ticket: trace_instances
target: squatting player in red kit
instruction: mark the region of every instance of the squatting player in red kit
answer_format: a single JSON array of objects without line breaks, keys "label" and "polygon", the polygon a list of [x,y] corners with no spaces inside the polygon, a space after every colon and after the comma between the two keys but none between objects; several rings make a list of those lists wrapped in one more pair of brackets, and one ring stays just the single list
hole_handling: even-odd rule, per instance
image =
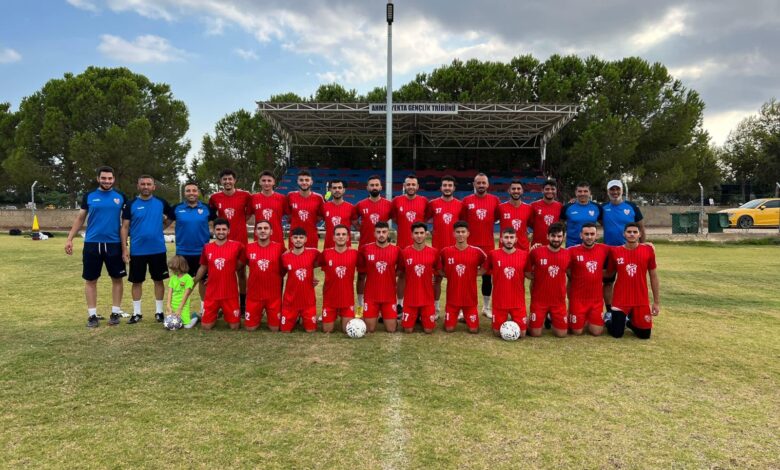
[{"label": "squatting player in red kit", "polygon": [[[432,200],[428,205],[426,219],[432,221],[433,226],[432,241],[432,246],[439,251],[455,244],[453,226],[459,220],[463,203],[454,197],[454,193],[456,188],[456,181],[454,177],[449,175],[445,175],[441,179],[440,189],[441,193],[440,197]],[[440,311],[440,304],[442,276],[436,273],[434,280],[434,285],[435,307],[437,318]]]},{"label": "squatting player in red kit", "polygon": [[552,330],[554,335],[558,337],[565,337],[568,332],[568,315],[566,309],[566,272],[569,266],[569,254],[566,249],[562,249],[565,227],[560,221],[551,225],[548,230],[548,246],[539,246],[531,250],[525,270],[527,278],[532,279],[531,290],[531,317],[529,333],[533,337],[541,336],[545,317],[549,313],[552,319]]},{"label": "squatting player in red kit", "polygon": [[[310,172],[306,170],[299,170],[297,177],[297,183],[300,190],[290,192],[287,197],[289,210],[290,226],[291,231],[299,227],[304,229],[306,233],[306,247],[316,249],[318,246],[318,235],[317,224],[320,217],[324,200],[321,195],[311,190],[313,182],[312,177]],[[289,244],[289,249],[293,250],[292,236],[291,234]]]},{"label": "squatting player in red kit", "polygon": [[406,283],[406,293],[403,305],[402,326],[404,332],[409,333],[413,332],[418,316],[420,316],[423,329],[428,334],[433,333],[436,323],[434,304],[433,277],[441,268],[438,250],[426,245],[427,227],[424,222],[415,222],[410,228],[413,244],[402,250],[403,273]]},{"label": "squatting player in red kit", "polygon": [[396,295],[397,273],[404,268],[401,264],[401,250],[395,245],[389,243],[389,227],[387,222],[376,222],[374,234],[376,241],[365,245],[360,248],[358,262],[358,270],[365,275],[365,300],[363,308],[363,318],[366,324],[368,332],[375,332],[378,317],[381,315],[387,332],[395,332],[397,327]]},{"label": "squatting player in red kit", "polygon": [[320,252],[313,248],[306,247],[307,239],[307,231],[300,226],[291,231],[290,241],[292,245],[291,249],[282,255],[282,269],[287,275],[282,302],[280,332],[288,333],[292,331],[300,318],[303,324],[305,331],[310,333],[316,331],[316,305],[315,286],[317,282],[314,276],[314,268],[319,265]]},{"label": "squatting player in red kit", "polygon": [[[367,190],[369,197],[362,200],[356,204],[353,219],[360,232],[359,249],[365,245],[375,241],[375,224],[381,222],[387,223],[391,216],[392,208],[392,203],[382,196],[382,183],[379,175],[371,175],[367,181]],[[362,312],[364,301],[364,296],[366,277],[365,272],[359,272],[356,289],[357,293],[358,309]]]},{"label": "squatting player in red kit", "polygon": [[[617,275],[614,286],[613,303],[611,317],[606,320],[606,328],[613,337],[618,338],[623,336],[626,327],[632,330],[639,339],[649,339],[652,331],[653,317],[660,313],[660,287],[654,251],[653,247],[639,242],[641,235],[641,228],[638,223],[632,222],[625,225],[624,234],[626,241],[624,245],[610,248],[608,276]],[[647,282],[648,273],[653,296],[653,305],[649,305]]]},{"label": "squatting player in red kit", "polygon": [[[402,250],[413,243],[411,227],[413,223],[426,221],[426,212],[428,201],[424,196],[416,195],[420,185],[415,174],[410,174],[405,177],[403,185],[404,194],[393,198],[392,205],[391,218],[396,222],[397,246]],[[404,299],[405,284],[404,277],[402,276],[398,278],[397,295],[397,303],[399,306],[403,305]]]},{"label": "squatting player in red kit", "polygon": [[603,296],[599,291],[602,287],[604,276],[604,271],[609,253],[609,247],[596,241],[598,236],[596,223],[589,222],[582,225],[580,236],[583,243],[568,248],[570,262],[568,271],[569,281],[568,295],[569,303],[569,327],[572,334],[581,335],[587,323],[589,333],[595,336],[602,335],[604,324],[603,315],[604,301]]},{"label": "squatting player in red kit", "polygon": [[[358,252],[349,246],[349,227],[339,224],[334,227],[332,236],[334,247],[325,249],[322,253],[320,261],[320,267],[324,274],[322,318],[322,332],[329,333],[333,331],[336,318],[341,318],[341,325],[342,331],[346,332],[346,325],[349,320],[355,317],[354,305],[355,297],[354,289],[356,268],[358,259]],[[333,192],[333,182],[330,188]]]},{"label": "squatting player in red kit", "polygon": [[470,333],[478,333],[479,327],[477,288],[477,275],[483,273],[483,266],[486,260],[486,255],[482,249],[468,244],[469,234],[469,224],[464,221],[459,221],[454,224],[454,235],[457,243],[440,251],[440,258],[442,266],[442,273],[447,279],[447,296],[445,310],[445,331],[450,332],[454,331],[458,320],[458,314],[462,313]]},{"label": "squatting player in red kit", "polygon": [[260,173],[259,180],[261,191],[251,196],[251,209],[256,221],[267,220],[271,226],[271,241],[284,244],[282,218],[288,213],[287,198],[274,190],[276,182],[275,176],[271,172],[266,170]]},{"label": "squatting player in red kit", "polygon": [[[354,205],[344,200],[344,195],[346,191],[344,181],[340,179],[334,179],[330,181],[331,199],[323,204],[322,214],[325,224],[325,236],[324,247],[325,249],[334,247],[334,228],[339,225],[350,226],[352,222],[354,209]],[[351,243],[349,228],[347,231],[347,245]]]},{"label": "squatting player in red kit", "polygon": [[[495,335],[500,336],[500,326],[509,319],[518,324],[521,332],[521,337],[525,336],[527,328],[527,315],[525,299],[524,272],[529,254],[526,250],[515,248],[518,236],[514,228],[508,227],[502,230],[500,241],[501,247],[488,254],[486,269],[492,276],[493,282],[492,309],[492,328]],[[525,232],[521,235],[525,237]]]},{"label": "squatting player in red kit", "polygon": [[241,243],[234,240],[229,240],[230,224],[227,220],[218,218],[213,222],[215,241],[205,245],[200,258],[200,266],[193,282],[197,284],[208,274],[204,303],[203,315],[201,320],[202,328],[206,330],[212,329],[217,320],[218,310],[222,310],[224,319],[234,331],[240,327],[240,312],[238,292],[237,272],[243,268],[244,247]]},{"label": "squatting player in red kit", "polygon": [[244,318],[244,327],[251,332],[259,327],[264,311],[267,316],[268,328],[272,331],[278,331],[280,324],[282,288],[282,273],[281,256],[285,250],[283,243],[271,241],[274,235],[271,222],[260,219],[255,225],[255,237],[256,241],[247,245],[244,260],[249,269],[246,312]]}]

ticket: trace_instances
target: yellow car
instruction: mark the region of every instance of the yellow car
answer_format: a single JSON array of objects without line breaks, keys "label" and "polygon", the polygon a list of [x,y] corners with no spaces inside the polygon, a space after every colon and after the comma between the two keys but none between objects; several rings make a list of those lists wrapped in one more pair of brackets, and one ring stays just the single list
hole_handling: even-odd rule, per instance
[{"label": "yellow car", "polygon": [[762,199],[755,199],[748,202],[737,208],[722,210],[718,212],[728,214],[729,223],[729,227],[748,228],[755,226],[759,227],[777,227],[780,223],[780,198],[766,198]]}]

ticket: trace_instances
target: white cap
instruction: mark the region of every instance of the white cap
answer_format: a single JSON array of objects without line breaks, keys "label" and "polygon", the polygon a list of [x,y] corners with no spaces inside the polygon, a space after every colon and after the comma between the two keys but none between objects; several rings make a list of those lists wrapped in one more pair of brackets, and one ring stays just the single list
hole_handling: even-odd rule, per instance
[{"label": "white cap", "polygon": [[616,186],[621,188],[622,190],[623,186],[621,181],[616,179],[617,180],[612,180],[608,182],[607,187],[607,189],[609,189]]}]

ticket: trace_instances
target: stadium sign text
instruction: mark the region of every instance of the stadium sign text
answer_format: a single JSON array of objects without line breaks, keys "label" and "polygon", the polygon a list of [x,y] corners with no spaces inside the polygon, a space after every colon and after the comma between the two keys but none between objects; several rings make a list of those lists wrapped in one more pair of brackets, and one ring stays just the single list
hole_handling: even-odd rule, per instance
[{"label": "stadium sign text", "polygon": [[[392,106],[393,110],[393,114],[458,114],[458,103],[394,103]],[[386,114],[386,103],[369,103],[369,114]]]}]

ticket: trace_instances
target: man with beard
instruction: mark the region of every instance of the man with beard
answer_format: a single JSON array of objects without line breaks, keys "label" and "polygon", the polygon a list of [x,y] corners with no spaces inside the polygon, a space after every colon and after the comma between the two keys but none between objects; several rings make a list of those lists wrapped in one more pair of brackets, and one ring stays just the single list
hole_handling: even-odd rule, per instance
[{"label": "man with beard", "polygon": [[548,180],[544,183],[543,190],[543,198],[535,201],[530,204],[532,211],[532,218],[530,222],[533,233],[532,244],[546,245],[548,241],[547,235],[548,227],[559,220],[562,208],[562,204],[556,200],[557,188],[557,183],[553,180]]},{"label": "man with beard", "polygon": [[521,332],[521,337],[525,336],[527,328],[527,316],[525,299],[524,272],[528,256],[527,250],[515,248],[518,238],[514,228],[508,226],[502,230],[500,241],[501,247],[488,254],[486,269],[492,276],[494,285],[492,300],[492,328],[494,335],[499,336],[501,325],[509,319],[518,324]]},{"label": "man with beard", "polygon": [[447,279],[447,296],[445,308],[445,331],[450,332],[454,331],[459,317],[462,313],[470,333],[479,333],[478,301],[476,288],[477,282],[477,275],[484,272],[482,268],[486,260],[486,255],[482,249],[468,243],[470,233],[468,223],[464,221],[459,221],[454,224],[454,235],[456,242],[454,246],[447,247],[440,252],[441,272]]},{"label": "man with beard", "polygon": [[290,216],[290,230],[289,249],[293,249],[292,236],[292,231],[296,228],[301,228],[305,230],[306,234],[306,248],[318,249],[318,235],[317,224],[320,218],[324,201],[321,195],[311,190],[313,182],[312,177],[310,172],[306,170],[300,170],[297,176],[297,183],[300,191],[291,191],[287,197]]},{"label": "man with beard", "polygon": [[576,185],[575,191],[576,201],[566,204],[562,209],[560,219],[566,222],[566,246],[570,247],[581,243],[580,232],[583,225],[588,222],[595,223],[601,221],[601,205],[591,201],[590,183],[582,182]]},{"label": "man with beard", "polygon": [[375,332],[377,320],[381,314],[387,332],[391,333],[395,332],[397,327],[396,295],[397,274],[403,267],[401,263],[401,250],[395,245],[389,243],[389,227],[387,222],[378,221],[375,225],[375,241],[364,245],[359,249],[358,269],[365,279],[365,301],[363,307],[363,316],[368,332]]},{"label": "man with beard", "polygon": [[[390,218],[392,210],[392,203],[382,196],[382,183],[379,175],[371,175],[367,181],[367,190],[370,196],[358,202],[354,209],[353,220],[356,220],[356,226],[359,227],[360,235],[358,249],[375,241],[375,227],[378,222],[387,223]],[[358,314],[363,311],[366,276],[365,272],[359,272],[357,284]]]},{"label": "man with beard", "polygon": [[305,331],[309,333],[316,331],[316,299],[314,287],[317,283],[314,273],[314,268],[319,265],[320,253],[317,249],[307,247],[307,232],[302,226],[292,229],[290,238],[291,248],[282,255],[282,267],[287,277],[284,289],[280,327],[280,332],[287,333],[292,331],[300,319]]},{"label": "man with beard", "polygon": [[[344,225],[348,227],[351,225],[354,209],[353,204],[345,201],[344,196],[346,191],[346,187],[344,181],[340,179],[335,179],[330,181],[330,186],[331,200],[324,203],[322,212],[325,223],[325,234],[324,249],[335,247],[334,236],[334,230],[337,225]],[[347,244],[351,243],[350,231],[347,229]]]},{"label": "man with beard", "polygon": [[284,238],[282,219],[288,212],[287,198],[283,195],[275,191],[276,179],[272,172],[265,170],[259,175],[260,192],[251,196],[251,209],[256,223],[261,220],[265,220],[269,222],[271,226],[271,241],[283,244]]},{"label": "man with beard", "polygon": [[[489,184],[488,177],[483,173],[478,173],[473,180],[474,194],[464,197],[461,219],[467,222],[471,235],[469,240],[472,245],[481,249],[485,254],[493,250],[495,246],[494,237],[494,224],[498,218],[498,208],[500,201],[498,197],[488,193]],[[489,275],[482,275],[483,315],[492,319],[492,313],[490,307],[491,303],[492,281]]]},{"label": "man with beard", "polygon": [[82,276],[85,281],[85,292],[88,314],[87,327],[92,328],[98,327],[100,317],[97,312],[97,281],[100,276],[104,263],[111,279],[112,287],[112,308],[108,325],[118,325],[122,315],[121,304],[123,289],[122,278],[127,275],[120,240],[121,214],[127,200],[126,196],[113,188],[115,178],[113,168],[106,166],[102,166],[97,169],[98,188],[85,194],[81,203],[80,209],[68,234],[64,248],[65,252],[69,256],[73,254],[73,239],[86,221],[88,221],[83,250],[83,269]]},{"label": "man with beard", "polygon": [[409,333],[413,332],[414,326],[419,315],[425,333],[433,333],[436,323],[434,304],[433,277],[441,268],[438,250],[426,245],[427,227],[424,222],[415,222],[411,227],[413,244],[406,247],[402,251],[403,276],[406,280],[406,287],[407,295],[403,305],[402,326],[404,332]]},{"label": "man with beard", "polygon": [[525,269],[526,277],[532,279],[531,290],[531,317],[529,335],[536,337],[541,336],[543,324],[547,314],[551,314],[551,323],[553,334],[558,337],[565,337],[568,332],[568,317],[566,309],[566,272],[570,262],[569,253],[562,248],[565,226],[560,222],[556,222],[548,228],[548,245],[537,247],[530,251],[529,257]]},{"label": "man with beard", "polygon": [[[432,221],[433,226],[432,241],[432,246],[440,252],[442,250],[447,247],[455,244],[454,231],[454,225],[459,219],[462,209],[463,203],[454,197],[454,193],[456,188],[456,181],[454,176],[446,175],[441,178],[440,197],[432,200],[428,205],[426,219]],[[437,271],[434,278],[434,286],[435,306],[436,316],[438,317],[440,309],[441,286],[443,278]]]},{"label": "man with beard", "polygon": [[[134,324],[142,320],[141,304],[142,288],[146,277],[147,267],[153,281],[157,322],[162,322],[164,318],[164,301],[165,287],[164,280],[169,277],[167,263],[165,239],[163,231],[172,223],[171,208],[167,202],[153,195],[156,188],[153,176],[143,175],[137,179],[138,195],[128,202],[123,211],[123,221],[120,235],[124,261],[130,265],[128,280],[132,283],[133,314],[127,323]],[[130,236],[130,245],[126,244]]]},{"label": "man with beard", "polygon": [[595,242],[598,236],[596,224],[589,222],[582,225],[581,234],[582,244],[568,248],[570,263],[567,272],[569,279],[568,297],[569,301],[569,326],[572,334],[581,335],[587,322],[589,333],[595,336],[602,335],[604,323],[602,312],[604,304],[601,289],[609,251],[608,246]]},{"label": "man with beard", "polygon": [[[424,222],[428,201],[425,197],[417,195],[419,185],[417,177],[413,174],[409,174],[405,179],[403,184],[404,194],[393,198],[391,216],[396,223],[397,245],[402,250],[413,243],[412,236],[412,225],[417,222]],[[397,303],[399,309],[403,306],[405,285],[404,277],[400,277],[398,282]]]},{"label": "man with beard", "polygon": [[324,333],[331,333],[334,329],[336,318],[341,318],[341,330],[346,332],[346,325],[349,320],[355,317],[354,303],[355,299],[354,295],[355,273],[359,255],[357,250],[351,248],[349,242],[349,228],[344,225],[335,225],[332,236],[334,247],[325,249],[322,253],[320,267],[324,274],[322,317],[322,328]]},{"label": "man with beard", "polygon": [[[230,222],[225,219],[218,218],[214,222],[214,232],[215,240],[204,247],[200,260],[200,267],[194,280],[195,284],[202,281],[208,273],[208,279],[201,325],[204,330],[210,330],[216,325],[218,310],[222,310],[224,318],[232,330],[238,330],[240,326],[239,291],[238,292],[237,272],[241,271],[244,267],[242,260],[245,256],[244,251],[244,245],[237,241],[229,239]],[[242,225],[241,230],[246,230]]]},{"label": "man with beard", "polygon": [[266,220],[258,220],[255,225],[254,242],[247,245],[244,260],[249,269],[248,286],[246,311],[244,317],[244,326],[247,331],[254,331],[259,327],[264,313],[267,317],[267,324],[270,331],[278,331],[280,325],[282,286],[282,270],[281,259],[284,248],[283,243],[273,241],[273,229],[271,223]]},{"label": "man with beard", "polygon": [[515,179],[510,182],[508,192],[510,197],[508,201],[499,205],[498,210],[498,214],[501,234],[508,228],[512,228],[516,233],[516,247],[521,250],[529,251],[529,242],[527,234],[527,229],[530,221],[533,215],[530,205],[523,203],[522,199],[523,193],[523,188],[520,180]]}]

